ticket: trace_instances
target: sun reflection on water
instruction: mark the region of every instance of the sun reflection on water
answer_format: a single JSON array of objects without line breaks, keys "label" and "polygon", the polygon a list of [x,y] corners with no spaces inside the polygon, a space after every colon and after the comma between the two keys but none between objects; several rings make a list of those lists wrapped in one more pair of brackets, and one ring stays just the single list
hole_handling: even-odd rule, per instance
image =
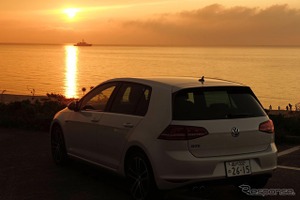
[{"label": "sun reflection on water", "polygon": [[71,46],[65,46],[65,53],[66,57],[65,60],[66,64],[65,77],[65,96],[68,98],[77,97],[77,47]]}]

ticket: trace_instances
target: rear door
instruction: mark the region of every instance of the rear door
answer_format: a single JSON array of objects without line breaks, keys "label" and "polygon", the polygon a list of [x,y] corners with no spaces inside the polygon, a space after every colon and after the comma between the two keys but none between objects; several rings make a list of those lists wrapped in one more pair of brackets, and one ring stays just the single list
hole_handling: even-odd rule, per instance
[{"label": "rear door", "polygon": [[139,124],[141,120],[143,120],[148,108],[149,100],[150,100],[151,88],[147,86],[139,84],[134,83],[130,83],[124,82],[121,86],[111,106],[108,111],[103,114],[99,123],[99,132],[101,135],[101,140],[98,141],[98,152],[101,164],[102,164],[111,168],[117,168],[119,164],[125,146],[127,141],[131,134]]},{"label": "rear door", "polygon": [[265,112],[250,88],[246,87],[236,87],[212,87],[196,88],[179,91],[174,97],[173,118],[172,124],[189,126],[202,127],[208,131],[208,135],[188,141],[188,149],[195,157],[207,157],[229,155],[248,153],[262,151],[268,148],[273,139],[273,134],[263,132],[259,131],[259,125],[269,119]]}]

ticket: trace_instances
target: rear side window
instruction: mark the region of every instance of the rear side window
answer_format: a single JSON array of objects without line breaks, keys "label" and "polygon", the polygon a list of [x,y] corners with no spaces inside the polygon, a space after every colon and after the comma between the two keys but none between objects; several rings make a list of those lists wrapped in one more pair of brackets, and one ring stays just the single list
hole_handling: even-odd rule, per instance
[{"label": "rear side window", "polygon": [[185,89],[178,92],[173,95],[173,120],[198,120],[221,119],[242,118],[264,116],[265,112],[255,96],[249,87],[209,87],[205,88],[197,88]]},{"label": "rear side window", "polygon": [[133,83],[124,83],[119,90],[114,101],[110,110],[111,112],[118,113],[135,115],[144,116],[147,112],[150,99],[151,88],[147,86],[142,85]]}]

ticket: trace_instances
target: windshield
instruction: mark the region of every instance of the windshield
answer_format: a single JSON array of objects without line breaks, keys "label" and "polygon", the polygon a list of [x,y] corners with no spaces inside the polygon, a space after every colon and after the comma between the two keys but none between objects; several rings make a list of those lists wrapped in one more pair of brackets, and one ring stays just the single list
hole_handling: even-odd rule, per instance
[{"label": "windshield", "polygon": [[181,90],[177,92],[173,95],[173,120],[198,120],[221,119],[244,118],[249,117],[253,117],[264,116],[266,115],[261,105],[249,87],[203,87],[199,88],[194,88]]}]

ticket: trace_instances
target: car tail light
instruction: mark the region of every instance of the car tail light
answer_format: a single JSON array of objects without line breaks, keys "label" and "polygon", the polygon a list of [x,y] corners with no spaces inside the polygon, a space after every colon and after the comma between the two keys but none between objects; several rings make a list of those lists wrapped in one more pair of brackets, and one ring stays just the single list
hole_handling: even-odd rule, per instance
[{"label": "car tail light", "polygon": [[274,133],[274,125],[272,120],[267,120],[269,121],[264,122],[259,125],[259,131],[265,132],[268,133]]},{"label": "car tail light", "polygon": [[158,139],[169,140],[189,140],[205,136],[206,135],[208,135],[208,131],[205,128],[201,127],[186,126],[176,125],[169,125],[161,134],[158,138]]}]

